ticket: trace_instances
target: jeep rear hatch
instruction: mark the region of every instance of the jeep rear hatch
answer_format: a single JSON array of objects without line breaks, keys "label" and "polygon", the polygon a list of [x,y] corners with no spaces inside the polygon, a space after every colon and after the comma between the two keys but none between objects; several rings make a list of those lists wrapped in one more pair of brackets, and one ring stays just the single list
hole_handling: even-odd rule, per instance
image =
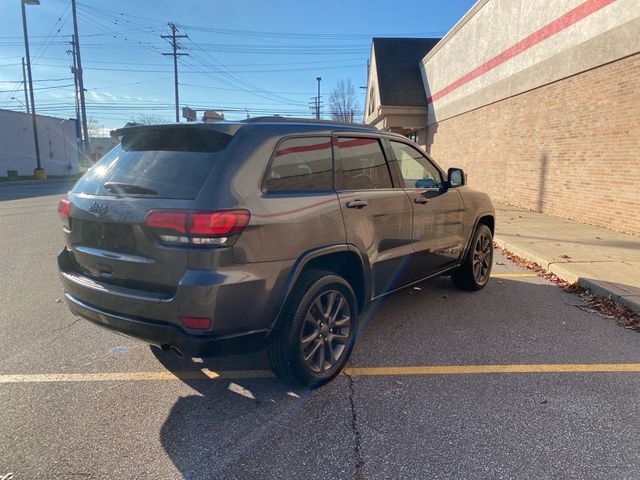
[{"label": "jeep rear hatch", "polygon": [[[228,219],[208,214],[204,232],[194,230],[192,218],[185,213],[194,209],[195,200],[216,163],[221,161],[225,150],[233,138],[233,134],[214,129],[209,125],[168,125],[156,127],[129,128],[119,131],[120,144],[108,153],[82,177],[59,208],[67,234],[67,245],[77,273],[122,287],[172,294],[189,265],[189,249],[184,247],[202,248],[223,246],[227,238],[218,232],[220,224],[233,234],[237,225]],[[180,213],[186,218],[181,226],[175,220]],[[164,221],[159,223],[159,216],[164,215]],[[182,229],[188,223],[189,230]],[[198,212],[202,216],[208,212]]]}]

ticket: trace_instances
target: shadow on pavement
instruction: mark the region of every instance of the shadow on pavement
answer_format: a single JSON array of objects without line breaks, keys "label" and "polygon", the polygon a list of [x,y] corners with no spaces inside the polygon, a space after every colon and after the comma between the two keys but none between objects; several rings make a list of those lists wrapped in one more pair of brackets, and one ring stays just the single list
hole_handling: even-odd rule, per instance
[{"label": "shadow on pavement", "polygon": [[[167,454],[183,478],[217,478],[224,475],[227,470],[236,464],[241,464],[256,446],[268,441],[272,431],[304,405],[313,392],[298,392],[300,399],[286,394],[292,389],[275,378],[259,378],[235,380],[212,380],[204,379],[182,380],[194,390],[195,394],[179,398],[172,408],[160,431],[160,441]],[[265,354],[229,356],[204,359],[202,364],[191,359],[182,359],[156,348],[151,349],[162,365],[172,372],[197,372],[204,368],[214,371],[229,370],[271,370]],[[246,398],[227,389],[233,383],[249,391],[256,399]]]}]

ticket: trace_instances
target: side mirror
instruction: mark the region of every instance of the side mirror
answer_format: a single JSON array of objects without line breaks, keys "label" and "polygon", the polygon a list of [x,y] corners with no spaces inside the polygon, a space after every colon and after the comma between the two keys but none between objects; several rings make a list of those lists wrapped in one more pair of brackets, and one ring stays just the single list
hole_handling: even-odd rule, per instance
[{"label": "side mirror", "polygon": [[449,187],[454,188],[462,186],[466,184],[466,175],[462,169],[458,168],[448,168],[448,183]]}]

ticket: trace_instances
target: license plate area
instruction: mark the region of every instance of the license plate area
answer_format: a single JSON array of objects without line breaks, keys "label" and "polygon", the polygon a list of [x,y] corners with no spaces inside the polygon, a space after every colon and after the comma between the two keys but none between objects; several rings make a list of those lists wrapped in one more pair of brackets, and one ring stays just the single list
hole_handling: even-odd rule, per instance
[{"label": "license plate area", "polygon": [[131,254],[136,253],[136,248],[135,236],[132,225],[84,220],[75,222],[74,228],[80,227],[81,235],[80,244],[111,251]]}]

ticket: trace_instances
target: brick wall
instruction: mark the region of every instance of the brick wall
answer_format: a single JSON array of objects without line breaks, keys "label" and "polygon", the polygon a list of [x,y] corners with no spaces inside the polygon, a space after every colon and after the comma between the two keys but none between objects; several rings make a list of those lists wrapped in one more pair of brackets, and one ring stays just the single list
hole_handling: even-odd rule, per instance
[{"label": "brick wall", "polygon": [[425,148],[442,167],[459,166],[468,171],[470,185],[491,195],[494,200],[583,222],[640,235],[640,54],[631,56],[445,120],[428,127]]}]

